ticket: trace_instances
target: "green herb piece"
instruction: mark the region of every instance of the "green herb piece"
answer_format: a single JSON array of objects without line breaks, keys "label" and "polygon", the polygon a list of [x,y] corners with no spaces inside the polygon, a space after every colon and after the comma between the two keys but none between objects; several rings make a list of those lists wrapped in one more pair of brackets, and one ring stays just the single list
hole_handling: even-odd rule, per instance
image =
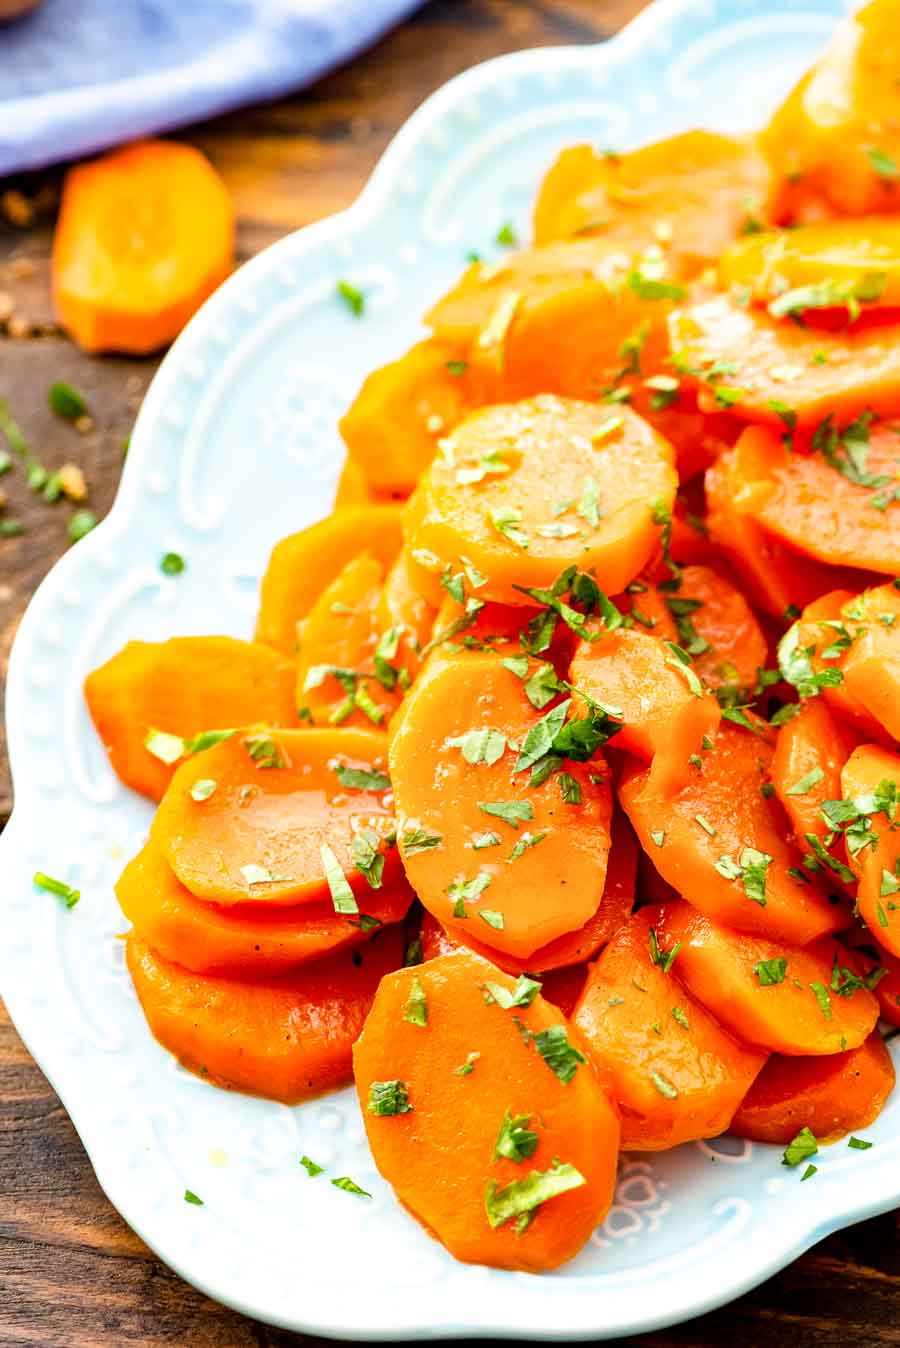
[{"label": "green herb piece", "polygon": [[328,844],[324,843],[320,845],[320,855],[326,880],[329,888],[335,913],[357,914],[359,910],[357,901],[344,872],[334,852]]},{"label": "green herb piece", "polygon": [[675,622],[681,647],[692,657],[710,650],[710,643],[696,631],[691,615],[704,605],[700,600],[676,596],[667,596],[665,603]]},{"label": "green herb piece", "polygon": [[370,915],[361,913],[356,920],[352,917],[348,919],[349,924],[356,927],[362,932],[366,932],[375,930],[383,925],[382,921]]},{"label": "green herb piece", "polygon": [[491,816],[500,818],[514,829],[518,829],[520,821],[530,821],[533,817],[533,806],[529,800],[518,801],[513,801],[477,802],[479,810]]},{"label": "green herb piece", "polygon": [[527,550],[530,545],[530,537],[517,527],[522,521],[522,512],[514,507],[498,507],[489,510],[488,515],[491,523],[498,532],[522,550]]},{"label": "green herb piece", "polygon": [[198,1206],[204,1206],[203,1200],[197,1196],[194,1192],[188,1189],[185,1189],[184,1194],[184,1201],[187,1203]]},{"label": "green herb piece", "polygon": [[382,771],[371,768],[354,768],[344,764],[336,764],[333,770],[340,784],[344,787],[353,790],[378,792],[390,789],[391,783],[389,777]]},{"label": "green herb piece", "polygon": [[841,281],[826,280],[820,283],[792,288],[777,297],[768,304],[768,311],[774,317],[795,316],[809,310],[846,306],[850,319],[854,320],[859,315],[861,303],[874,302],[882,296],[887,278],[885,272],[869,272],[856,279]]},{"label": "green herb piece", "polygon": [[269,730],[253,732],[243,738],[243,744],[252,761],[256,764],[257,768],[263,770],[280,770],[286,766],[286,762],[278,744]]},{"label": "green herb piece", "polygon": [[665,659],[665,664],[676,671],[686,680],[690,692],[695,696],[703,697],[703,686],[698,676],[691,666],[691,657],[682,647],[667,639],[664,643],[672,654]]},{"label": "green herb piece", "polygon": [[678,1091],[674,1086],[666,1077],[654,1071],[650,1073],[650,1078],[660,1095],[670,1100],[678,1098]]},{"label": "green herb piece", "polygon": [[460,736],[451,738],[446,741],[447,746],[460,748],[465,761],[472,765],[481,763],[492,765],[498,761],[506,749],[508,742],[506,736],[501,732],[491,728],[471,730]]},{"label": "green herb piece", "polygon": [[503,930],[504,926],[504,919],[503,915],[500,911],[487,909],[479,909],[478,914],[486,924],[495,930]]},{"label": "green herb piece", "polygon": [[876,147],[869,147],[866,152],[871,168],[876,175],[886,181],[894,182],[900,177],[900,169],[893,157],[886,152]]},{"label": "green herb piece", "polygon": [[541,663],[530,677],[523,683],[523,690],[530,703],[538,710],[542,710],[561,690],[563,686],[558,679],[554,667],[548,663]]},{"label": "green herb piece", "polygon": [[[456,901],[457,909],[467,901],[472,901],[481,895],[491,883],[491,875],[482,872],[469,881],[458,880],[451,883],[445,891],[450,899]],[[454,916],[466,916],[464,906],[461,912],[454,910]]]},{"label": "green herb piece", "polygon": [[812,833],[807,833],[803,836],[812,849],[812,855],[807,854],[804,858],[804,864],[808,869],[815,870],[824,868],[832,872],[845,883],[852,883],[855,879],[854,873],[846,864],[831,856],[818,836]]},{"label": "green herb piece", "polygon": [[664,845],[665,837],[665,832],[661,830],[657,831],[652,831],[650,834],[651,839],[656,846],[660,848]]},{"label": "green herb piece", "polygon": [[593,477],[586,477],[584,481],[581,495],[576,509],[578,514],[594,529],[598,527],[600,519],[599,500],[599,488]]},{"label": "green herb piece", "polygon": [[403,967],[412,967],[422,963],[424,956],[421,934],[417,934],[408,944],[404,956]]},{"label": "green herb piece", "polygon": [[626,283],[629,287],[639,298],[647,300],[680,300],[685,298],[686,292],[682,286],[649,277],[636,268],[626,276]]},{"label": "green herb piece", "polygon": [[523,974],[519,976],[511,993],[504,985],[493,982],[489,982],[485,984],[495,1003],[505,1010],[529,1006],[541,990],[541,982]]},{"label": "green herb piece", "polygon": [[448,371],[453,377],[458,378],[462,376],[468,367],[468,362],[464,360],[451,360],[446,362],[446,367]]},{"label": "green herb piece", "polygon": [[484,607],[484,601],[471,597],[466,600],[464,612],[444,628],[439,630],[420,652],[423,659],[437,646],[452,639],[471,628],[476,623],[478,614]]},{"label": "green herb piece", "polygon": [[818,1141],[808,1127],[803,1127],[786,1148],[783,1154],[782,1165],[794,1167],[808,1160],[818,1152]]},{"label": "green herb piece", "polygon": [[824,779],[824,772],[821,767],[816,766],[805,774],[796,782],[786,788],[786,794],[793,796],[799,796],[807,794],[811,788]]},{"label": "green herb piece", "polygon": [[151,729],[144,740],[144,747],[150,754],[168,766],[172,765],[186,753],[186,744],[182,738],[169,733]]},{"label": "green herb piece", "polygon": [[404,1008],[404,1020],[420,1027],[426,1027],[428,1018],[427,998],[418,975],[414,974],[411,982],[409,995]]},{"label": "green herb piece", "polygon": [[312,1178],[324,1173],[324,1167],[320,1166],[305,1154],[300,1159],[300,1165],[305,1169],[308,1176]]},{"label": "green herb piece", "polygon": [[586,1059],[568,1040],[566,1028],[561,1025],[553,1025],[534,1035],[534,1044],[546,1064],[564,1084],[568,1084],[574,1076],[579,1065],[585,1063]]},{"label": "green herb piece", "polygon": [[235,729],[222,729],[201,732],[196,736],[184,742],[184,753],[189,756],[206,750],[232,737],[237,733]]},{"label": "green herb piece", "polygon": [[366,299],[364,292],[346,280],[342,279],[337,282],[337,292],[355,318],[364,315]]},{"label": "green herb piece", "polygon": [[660,374],[649,377],[644,380],[644,386],[652,391],[650,402],[651,411],[664,410],[676,402],[679,396],[679,380],[672,376]]},{"label": "green herb piece", "polygon": [[807,698],[818,695],[822,687],[836,686],[844,680],[840,670],[828,667],[817,673],[812,670],[811,656],[815,654],[815,646],[799,647],[799,624],[795,623],[778,643],[778,660],[781,673],[784,679],[795,687],[801,698]]},{"label": "green herb piece", "polygon": [[587,1181],[572,1164],[555,1162],[546,1172],[532,1171],[525,1177],[500,1187],[494,1179],[487,1180],[485,1195],[485,1209],[491,1227],[495,1229],[514,1219],[517,1223],[517,1231],[520,1235],[526,1228],[534,1212],[545,1202],[564,1193],[584,1185]]},{"label": "green herb piece", "polygon": [[71,543],[78,542],[96,527],[97,519],[90,510],[79,510],[72,515],[67,526],[67,535]]},{"label": "green herb piece", "polygon": [[495,237],[495,243],[500,246],[505,247],[515,247],[518,242],[518,237],[513,224],[509,221],[505,221],[500,227]]},{"label": "green herb piece", "polygon": [[758,962],[754,967],[754,972],[759,980],[760,986],[774,986],[782,983],[786,976],[788,964],[786,957],[778,957]]},{"label": "green herb piece", "polygon": [[403,1081],[396,1079],[382,1082],[374,1081],[370,1084],[367,1105],[367,1112],[373,1115],[383,1117],[394,1116],[412,1112],[412,1107],[409,1102],[408,1089]]},{"label": "green herb piece", "polygon": [[474,850],[483,850],[490,847],[501,845],[501,838],[496,832],[490,831],[474,836],[471,845]]},{"label": "green herb piece", "polygon": [[566,772],[561,772],[557,779],[563,802],[572,805],[582,804],[582,792],[580,783],[570,774]]},{"label": "green herb piece", "polygon": [[422,828],[405,831],[401,837],[401,848],[405,856],[411,856],[424,851],[430,850],[440,845],[443,840],[442,835],[430,834]]},{"label": "green herb piece", "polygon": [[364,1190],[354,1181],[350,1177],[342,1176],[343,1177],[333,1178],[330,1182],[334,1187],[355,1195],[372,1198],[372,1194]]},{"label": "green herb piece", "polygon": [[809,1164],[805,1170],[801,1177],[801,1182],[806,1181],[818,1172],[818,1168],[814,1164]]},{"label": "green herb piece", "polygon": [[502,666],[507,669],[517,677],[524,680],[528,673],[530,663],[528,655],[523,653],[519,655],[504,658],[501,662]]},{"label": "green herb piece", "polygon": [[48,391],[48,404],[55,415],[68,422],[75,422],[81,417],[88,414],[88,408],[83,397],[76,389],[66,382],[58,381],[51,385]]},{"label": "green herb piece", "polygon": [[467,1056],[466,1062],[453,1070],[453,1074],[459,1076],[465,1076],[471,1074],[474,1069],[475,1062],[480,1058],[480,1053],[476,1051],[471,1051]]},{"label": "green herb piece", "polygon": [[65,902],[67,909],[71,909],[79,902],[81,895],[79,890],[75,889],[66,883],[53,878],[42,872],[38,871],[33,875],[33,882],[36,887],[62,898]]},{"label": "green herb piece", "polygon": [[196,802],[202,802],[208,800],[216,790],[217,782],[213,779],[198,779],[192,785],[190,791],[191,798]]},{"label": "green herb piece", "polygon": [[510,863],[518,860],[526,850],[536,846],[547,837],[546,831],[534,834],[529,831],[525,831],[522,835],[513,848],[508,859]]},{"label": "green herb piece", "polygon": [[884,868],[883,869],[880,884],[879,897],[883,898],[892,896],[900,892],[900,880],[896,875]]},{"label": "green herb piece", "polygon": [[687,1014],[681,1007],[676,1006],[671,1009],[671,1016],[680,1026],[686,1030],[690,1029],[689,1020]]},{"label": "green herb piece", "polygon": [[766,882],[768,869],[773,860],[772,856],[751,847],[744,847],[738,857],[742,872],[741,880],[746,896],[761,906],[766,906]]},{"label": "green herb piece", "polygon": [[811,981],[809,985],[817,1001],[823,1016],[827,1020],[831,1020],[833,1015],[830,995],[828,990],[825,985],[818,981]]},{"label": "green herb piece", "polygon": [[531,1157],[536,1150],[539,1142],[538,1134],[527,1128],[532,1116],[528,1114],[512,1116],[507,1108],[496,1140],[493,1155],[494,1160],[504,1157],[518,1164]]},{"label": "green herb piece", "polygon": [[24,526],[20,520],[12,518],[0,519],[0,538],[10,538],[20,536],[25,532]]},{"label": "green herb piece", "polygon": [[651,927],[649,931],[649,943],[650,955],[652,963],[660,968],[665,975],[669,973],[682,947],[682,942],[678,941],[670,950],[666,951],[660,947],[655,929]]},{"label": "green herb piece", "polygon": [[848,1140],[848,1147],[853,1149],[862,1150],[868,1150],[874,1145],[872,1142],[852,1136]]},{"label": "green herb piece", "polygon": [[701,814],[696,814],[694,817],[697,823],[709,837],[716,837],[716,828]]},{"label": "green herb piece", "polygon": [[272,874],[268,868],[255,863],[250,863],[240,868],[246,882],[250,885],[272,883],[276,878]]},{"label": "green herb piece", "polygon": [[372,829],[364,828],[354,834],[352,842],[352,852],[355,870],[362,874],[371,888],[376,889],[381,888],[385,861],[381,846],[381,839]]}]

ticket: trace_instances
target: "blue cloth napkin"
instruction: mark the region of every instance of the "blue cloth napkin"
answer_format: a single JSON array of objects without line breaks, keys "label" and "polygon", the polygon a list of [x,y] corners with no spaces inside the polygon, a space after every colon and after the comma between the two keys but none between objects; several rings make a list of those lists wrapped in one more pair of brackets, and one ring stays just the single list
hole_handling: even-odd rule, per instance
[{"label": "blue cloth napkin", "polygon": [[236,105],[276,97],[309,82],[369,44],[390,25],[414,9],[420,0],[48,0],[30,15],[0,26],[0,175],[71,158],[150,133],[205,118]]}]

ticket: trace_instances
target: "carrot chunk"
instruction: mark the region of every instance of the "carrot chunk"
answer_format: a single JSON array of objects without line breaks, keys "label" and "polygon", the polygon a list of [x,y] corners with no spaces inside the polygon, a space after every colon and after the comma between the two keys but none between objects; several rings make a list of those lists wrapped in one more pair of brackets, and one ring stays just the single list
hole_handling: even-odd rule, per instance
[{"label": "carrot chunk", "polygon": [[352,1077],[352,1045],[359,1035],[381,979],[403,961],[403,943],[400,929],[394,926],[360,949],[344,950],[285,977],[242,981],[194,973],[162,958],[134,934],[128,937],[126,949],[128,967],[151,1032],[184,1066],[216,1084],[292,1104],[347,1083]]},{"label": "carrot chunk", "polygon": [[400,876],[391,885],[360,896],[364,914],[337,914],[331,901],[267,909],[261,904],[239,905],[226,909],[197,899],[178,881],[155,842],[149,842],[125,868],[116,885],[117,898],[136,935],[162,957],[192,971],[226,977],[275,976],[369,939],[380,927],[403,920],[413,895]]},{"label": "carrot chunk", "polygon": [[741,934],[719,925],[683,901],[665,907],[657,933],[669,949],[678,947],[676,974],[693,996],[709,1010],[726,1029],[746,1043],[768,1051],[791,1055],[831,1054],[861,1045],[877,1023],[879,1012],[877,999],[848,966],[847,954],[835,940],[825,937],[803,948],[762,937]]},{"label": "carrot chunk", "polygon": [[659,1151],[684,1142],[718,1135],[727,1129],[734,1113],[766,1059],[764,1054],[738,1044],[674,978],[669,951],[650,944],[655,909],[642,909],[618,933],[591,967],[586,985],[574,1014],[573,1025],[583,1038],[599,1076],[622,1115],[622,1148]]},{"label": "carrot chunk", "polygon": [[187,760],[177,771],[151,826],[151,836],[179,880],[197,897],[228,905],[239,903],[288,904],[333,900],[335,911],[355,915],[358,909],[365,911],[368,889],[377,888],[383,870],[386,884],[398,870],[396,854],[391,848],[380,861],[395,824],[386,796],[391,786],[385,772],[386,740],[379,732],[351,728],[289,731],[244,730]]},{"label": "carrot chunk", "polygon": [[834,715],[821,697],[805,700],[799,712],[779,728],[771,768],[771,777],[775,792],[790,820],[796,839],[801,847],[807,834],[812,833],[822,840],[833,830],[820,811],[823,801],[841,798],[841,770],[858,742],[858,736]]},{"label": "carrot chunk", "polygon": [[877,746],[864,745],[854,750],[841,772],[845,808],[838,817],[850,855],[859,873],[857,904],[859,912],[880,945],[896,957],[900,957],[900,794],[900,756]]},{"label": "carrot chunk", "polygon": [[322,591],[354,556],[365,550],[372,552],[387,566],[393,562],[402,545],[401,508],[396,505],[346,506],[306,529],[280,540],[274,547],[261,587],[261,602],[256,631],[256,640],[288,653],[296,652],[299,640],[298,624],[306,617]]},{"label": "carrot chunk", "polygon": [[751,693],[757,682],[759,671],[766,663],[768,648],[766,638],[743,593],[719,571],[703,564],[683,567],[679,589],[668,596],[668,603],[675,616],[678,629],[677,640],[692,657],[694,669],[706,685],[715,689],[725,688]]},{"label": "carrot chunk", "polygon": [[90,713],[117,776],[126,785],[156,801],[162,797],[188,742],[203,731],[257,722],[288,726],[297,725],[293,664],[265,646],[222,636],[206,637],[176,637],[160,643],[129,642],[105,664],[89,674],[85,682],[85,695]]},{"label": "carrot chunk", "polygon": [[752,1085],[732,1121],[731,1131],[741,1137],[786,1146],[802,1128],[809,1128],[820,1145],[832,1143],[850,1133],[857,1133],[874,1123],[895,1085],[895,1073],[892,1060],[878,1031],[873,1031],[862,1045],[846,1052],[809,1058],[772,1056]]},{"label": "carrot chunk", "polygon": [[150,139],[121,148],[67,171],[53,245],[52,272],[54,305],[62,324],[84,350],[146,354],[169,344],[206,299],[230,273],[234,264],[235,209],[221,178],[203,154],[191,145]]},{"label": "carrot chunk", "polygon": [[766,799],[760,788],[768,778],[773,750],[765,737],[723,722],[710,749],[702,753],[693,777],[676,793],[667,795],[655,790],[649,774],[630,764],[621,780],[619,796],[645,850],[664,879],[709,918],[740,931],[802,945],[843,926],[844,916],[815,881],[804,882],[790,873],[801,860],[785,837],[786,831],[775,802]]},{"label": "carrot chunk", "polygon": [[900,590],[894,582],[866,590],[855,599],[844,604],[842,610],[845,630],[849,629],[852,640],[840,659],[845,693],[863,707],[893,741],[900,740]]},{"label": "carrot chunk", "polygon": [[448,439],[443,457],[433,463],[407,505],[404,528],[413,555],[433,558],[430,569],[461,571],[465,559],[486,577],[478,597],[513,604],[529,602],[520,587],[552,586],[560,571],[573,564],[594,572],[597,584],[608,593],[621,592],[648,559],[659,534],[654,519],[672,508],[676,482],[670,446],[629,408],[608,408],[546,396],[509,406],[494,407],[474,413]]},{"label": "carrot chunk", "polygon": [[519,677],[490,655],[426,667],[409,694],[391,739],[389,754],[400,849],[407,875],[425,907],[443,924],[472,924],[476,939],[501,953],[524,959],[559,936],[582,928],[596,911],[602,897],[610,843],[611,795],[602,757],[580,762],[610,734],[603,717],[566,721],[567,701],[540,712],[528,702]]},{"label": "carrot chunk", "polygon": [[792,626],[779,643],[779,664],[788,681],[797,687],[803,700],[820,695],[836,716],[849,722],[860,734],[872,739],[887,738],[880,724],[852,691],[844,673],[843,664],[848,651],[861,635],[863,624],[849,615],[858,609],[859,596],[850,590],[833,590],[807,605],[796,623]]},{"label": "carrot chunk", "polygon": [[554,1268],[576,1254],[612,1204],[620,1132],[616,1114],[561,1014],[541,997],[534,983],[524,987],[477,956],[460,951],[384,978],[354,1052],[354,1071],[368,1137],[377,1167],[407,1209],[461,1261],[535,1272]]}]

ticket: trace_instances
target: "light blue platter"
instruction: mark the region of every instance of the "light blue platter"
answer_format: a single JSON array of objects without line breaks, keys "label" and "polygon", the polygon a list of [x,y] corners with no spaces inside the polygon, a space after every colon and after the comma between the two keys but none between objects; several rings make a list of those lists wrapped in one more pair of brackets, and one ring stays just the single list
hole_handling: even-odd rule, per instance
[{"label": "light blue platter", "polygon": [[[660,1327],[720,1305],[775,1272],[827,1232],[900,1204],[900,1099],[894,1099],[870,1133],[872,1151],[827,1150],[813,1183],[780,1166],[778,1150],[726,1140],[624,1161],[615,1207],[577,1260],[551,1277],[510,1274],[457,1264],[401,1211],[370,1161],[356,1101],[349,1090],[295,1109],[217,1091],[179,1069],[149,1036],[125,970],[113,881],[146,832],[152,809],[115,782],[82,704],[82,677],[129,638],[189,633],[251,634],[260,574],[273,541],[322,515],[330,505],[343,453],[335,424],[364,374],[413,340],[424,307],[457,276],[468,248],[488,253],[499,224],[511,217],[525,235],[534,186],[559,147],[579,141],[622,148],[699,124],[733,130],[758,124],[826,37],[843,8],[836,0],[661,0],[607,46],[522,52],[474,69],[431,97],[398,136],[352,210],[289,237],[241,269],[203,308],[165,360],[140,414],[119,495],[108,520],[67,554],[42,585],[21,625],[10,666],[7,712],[17,809],[0,842],[0,988],[19,1031],[70,1111],[106,1193],[128,1222],[167,1263],[202,1290],[250,1315],[305,1332],[363,1339],[458,1336],[605,1338]],[[302,1151],[374,1192],[368,1202],[307,1177],[297,1162]],[[71,913],[31,885],[37,867],[80,886],[83,900]],[[338,278],[349,278],[369,295],[366,317],[357,321],[334,296]],[[185,555],[189,569],[176,579],[160,575],[158,560],[170,548]],[[185,1187],[202,1195],[203,1208],[184,1204]]]}]

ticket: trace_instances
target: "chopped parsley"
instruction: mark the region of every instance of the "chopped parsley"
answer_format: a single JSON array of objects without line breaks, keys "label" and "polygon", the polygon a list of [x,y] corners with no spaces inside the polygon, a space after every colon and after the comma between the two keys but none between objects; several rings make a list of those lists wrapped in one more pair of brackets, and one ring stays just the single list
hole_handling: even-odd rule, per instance
[{"label": "chopped parsley", "polygon": [[333,1178],[330,1182],[334,1187],[358,1196],[363,1196],[368,1198],[372,1198],[372,1194],[360,1187],[357,1183],[347,1176]]},{"label": "chopped parsley", "polygon": [[215,791],[218,783],[213,779],[199,779],[193,783],[190,789],[190,796],[196,802],[200,803],[205,801],[211,797]]},{"label": "chopped parsley", "polygon": [[875,147],[869,147],[866,152],[872,170],[877,176],[886,181],[893,182],[900,179],[900,170],[895,159],[885,151]]},{"label": "chopped parsley", "polygon": [[786,794],[792,796],[800,796],[806,794],[824,778],[824,770],[819,766],[815,766],[794,783],[786,788]]},{"label": "chopped parsley", "polygon": [[189,1189],[185,1189],[183,1198],[186,1203],[198,1206],[204,1206],[204,1201],[195,1193]]},{"label": "chopped parsley", "polygon": [[546,1201],[585,1184],[586,1180],[576,1167],[568,1163],[555,1162],[546,1172],[532,1171],[525,1177],[500,1187],[494,1179],[487,1180],[485,1195],[485,1210],[491,1227],[495,1229],[515,1218],[517,1234],[522,1234],[532,1218],[535,1211]]},{"label": "chopped parsley", "polygon": [[852,1149],[863,1150],[868,1150],[874,1145],[872,1142],[852,1136],[848,1140],[848,1147]]},{"label": "chopped parsley", "polygon": [[477,802],[479,809],[488,815],[499,818],[514,829],[518,831],[519,821],[530,821],[533,817],[533,806],[529,800],[509,800],[511,801]]},{"label": "chopped parsley", "polygon": [[403,1081],[397,1079],[383,1082],[373,1081],[370,1085],[366,1111],[373,1115],[382,1117],[393,1116],[412,1112],[412,1107],[409,1102],[408,1089]]},{"label": "chopped parsley", "polygon": [[258,731],[244,737],[243,744],[250,757],[259,769],[271,770],[276,769],[283,769],[286,765],[286,761],[278,745],[269,731]]},{"label": "chopped parsley", "polygon": [[574,1076],[579,1065],[586,1062],[584,1056],[569,1042],[566,1027],[562,1025],[553,1025],[534,1035],[534,1044],[546,1064],[564,1084],[568,1084]]},{"label": "chopped parsley", "polygon": [[495,930],[502,930],[504,927],[504,918],[502,913],[496,910],[482,909],[478,910],[478,914],[486,924]]},{"label": "chopped parsley", "polygon": [[495,237],[495,242],[498,246],[507,247],[515,247],[518,242],[518,237],[515,229],[513,225],[510,221],[505,221],[499,228]]},{"label": "chopped parsley", "polygon": [[343,914],[357,914],[359,910],[357,901],[340,864],[334,852],[328,844],[324,843],[320,845],[320,855],[326,880],[329,888],[335,912]]},{"label": "chopped parsley", "polygon": [[88,407],[82,395],[69,383],[62,381],[58,381],[51,385],[48,391],[48,405],[55,415],[68,422],[76,422],[80,417],[88,415]]},{"label": "chopped parsley", "polygon": [[523,974],[519,976],[511,993],[504,985],[493,982],[485,983],[485,988],[494,1002],[504,1010],[530,1006],[541,989],[541,982]]},{"label": "chopped parsley", "polygon": [[373,830],[365,828],[354,834],[352,842],[352,854],[355,869],[362,875],[372,889],[381,888],[385,861],[384,855],[380,849],[381,839]]},{"label": "chopped parsley", "polygon": [[490,728],[466,731],[463,735],[451,738],[446,741],[448,747],[459,747],[466,762],[472,765],[483,763],[489,765],[495,764],[506,750],[508,742],[506,736],[500,731]]},{"label": "chopped parsley", "polygon": [[783,1154],[782,1165],[794,1167],[808,1160],[818,1152],[818,1141],[808,1127],[803,1127],[788,1145]]},{"label": "chopped parsley", "polygon": [[529,831],[525,831],[516,843],[513,848],[508,859],[511,862],[518,860],[527,850],[536,846],[545,839],[547,835],[546,831],[533,834]]},{"label": "chopped parsley", "polygon": [[774,986],[783,983],[786,976],[788,964],[786,957],[776,957],[771,959],[758,962],[754,967],[754,972],[758,979],[760,986]]},{"label": "chopped parsley", "polygon": [[659,943],[655,929],[652,926],[649,930],[649,943],[650,955],[652,963],[660,968],[665,975],[669,973],[682,947],[682,942],[678,941],[672,948],[667,951],[663,950]]},{"label": "chopped parsley", "polygon": [[173,551],[170,551],[163,554],[159,564],[160,571],[164,574],[169,576],[173,576],[181,574],[186,570],[186,563],[184,557],[180,554]]},{"label": "chopped parsley", "polygon": [[73,908],[79,901],[81,896],[80,891],[62,881],[56,879],[38,870],[33,877],[33,882],[35,886],[64,900],[67,909]]},{"label": "chopped parsley", "polygon": [[650,1078],[658,1093],[665,1098],[670,1100],[678,1098],[678,1091],[672,1083],[664,1076],[653,1070],[650,1074]]},{"label": "chopped parsley", "polygon": [[346,280],[342,279],[337,281],[337,293],[352,314],[356,317],[361,317],[365,310],[366,298],[363,291]]},{"label": "chopped parsley", "polygon": [[523,550],[528,550],[531,541],[528,535],[517,527],[522,521],[522,512],[512,506],[489,509],[488,516],[490,521],[498,533]]},{"label": "chopped parsley", "polygon": [[453,1070],[453,1074],[459,1076],[466,1076],[473,1072],[475,1063],[480,1057],[479,1051],[470,1051],[467,1056],[466,1062]]},{"label": "chopped parsley", "polygon": [[335,775],[342,786],[352,790],[381,792],[390,789],[391,784],[390,779],[384,772],[370,768],[361,769],[351,767],[345,764],[335,764],[334,769]]},{"label": "chopped parsley", "polygon": [[532,1116],[528,1114],[512,1116],[508,1108],[500,1127],[493,1154],[494,1160],[504,1157],[518,1164],[531,1157],[536,1150],[539,1142],[538,1134],[527,1128]]},{"label": "chopped parsley", "polygon": [[405,831],[401,836],[400,844],[404,855],[411,856],[424,851],[430,850],[440,845],[443,840],[442,835],[428,833],[422,827]]},{"label": "chopped parsley", "polygon": [[300,1159],[300,1165],[305,1169],[308,1176],[314,1178],[325,1172],[323,1167],[304,1154]]},{"label": "chopped parsley", "polygon": [[409,995],[404,1007],[404,1021],[420,1027],[427,1027],[428,1015],[427,997],[418,975],[414,974],[411,982]]}]

